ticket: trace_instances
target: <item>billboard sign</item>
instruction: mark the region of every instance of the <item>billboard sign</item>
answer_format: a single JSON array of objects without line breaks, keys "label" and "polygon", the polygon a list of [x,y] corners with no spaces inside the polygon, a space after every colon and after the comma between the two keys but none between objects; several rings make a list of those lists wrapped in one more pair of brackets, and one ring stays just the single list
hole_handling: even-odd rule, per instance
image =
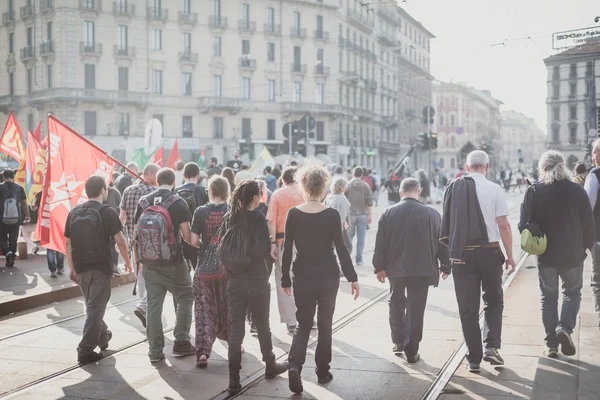
[{"label": "billboard sign", "polygon": [[600,27],[592,27],[588,28],[584,28],[575,30],[553,33],[553,48],[554,50],[570,48],[592,42],[600,41]]}]

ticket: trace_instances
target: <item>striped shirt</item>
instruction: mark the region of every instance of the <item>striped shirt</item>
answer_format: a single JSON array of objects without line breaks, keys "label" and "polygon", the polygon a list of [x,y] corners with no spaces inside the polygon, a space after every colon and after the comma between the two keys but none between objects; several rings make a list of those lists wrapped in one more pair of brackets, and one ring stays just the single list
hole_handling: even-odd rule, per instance
[{"label": "striped shirt", "polygon": [[155,191],[158,187],[151,186],[144,182],[127,187],[124,192],[122,198],[120,208],[126,212],[126,225],[128,236],[130,240],[133,238],[134,218],[139,201],[142,197]]}]

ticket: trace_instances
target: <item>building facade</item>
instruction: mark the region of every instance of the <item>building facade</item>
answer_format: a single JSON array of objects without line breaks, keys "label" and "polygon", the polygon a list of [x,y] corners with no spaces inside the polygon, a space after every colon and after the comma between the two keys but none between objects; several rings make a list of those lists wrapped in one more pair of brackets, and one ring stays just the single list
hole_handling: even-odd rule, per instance
[{"label": "building facade", "polygon": [[493,169],[499,164],[497,148],[501,118],[500,117],[500,105],[504,103],[494,98],[489,91],[472,88],[463,83],[457,84],[453,83],[435,82],[433,86],[433,101],[436,112],[432,131],[438,133],[438,147],[435,153],[435,167],[451,172],[455,171],[463,165],[469,152],[475,149],[484,147],[489,153]]},{"label": "building facade", "polygon": [[[427,103],[431,34],[400,8],[370,9],[359,1],[241,0],[8,0],[1,5],[0,56],[7,68],[0,69],[0,113],[14,111],[23,128],[33,129],[49,112],[119,159],[126,161],[136,149],[144,146],[145,127],[151,119],[158,119],[163,125],[163,143],[167,152],[177,138],[182,158],[195,161],[205,147],[207,155],[226,161],[237,149],[248,154],[251,145],[256,155],[264,145],[275,155],[288,153],[289,144],[282,133],[283,124],[310,114],[317,120],[309,138],[308,155],[344,165],[359,164],[381,169],[398,158],[403,143],[410,143],[414,134],[404,126],[404,117],[414,108]],[[296,151],[306,154],[304,134]],[[416,80],[423,82],[406,90],[404,82]],[[411,71],[407,78],[400,79],[403,70]],[[416,99],[404,99],[403,94],[413,94]]]},{"label": "building facade", "polygon": [[564,155],[571,168],[577,160],[586,160],[587,144],[598,136],[598,122],[600,118],[600,42],[592,42],[562,52],[544,60],[548,70],[547,81],[548,93],[546,102],[548,111],[547,115],[548,148],[560,150]]},{"label": "building facade", "polygon": [[498,146],[499,166],[513,170],[518,169],[525,169],[528,173],[537,163],[541,154],[545,151],[546,139],[546,133],[540,128],[539,128],[533,119],[513,110],[502,112]]}]

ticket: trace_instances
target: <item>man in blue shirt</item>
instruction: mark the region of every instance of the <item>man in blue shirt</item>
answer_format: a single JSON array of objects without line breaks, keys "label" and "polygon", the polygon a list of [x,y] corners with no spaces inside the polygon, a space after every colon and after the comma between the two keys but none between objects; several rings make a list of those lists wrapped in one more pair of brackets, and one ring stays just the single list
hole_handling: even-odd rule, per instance
[{"label": "man in blue shirt", "polygon": [[269,191],[274,192],[277,188],[277,178],[273,175],[272,174],[272,168],[268,165],[264,170],[265,182]]}]

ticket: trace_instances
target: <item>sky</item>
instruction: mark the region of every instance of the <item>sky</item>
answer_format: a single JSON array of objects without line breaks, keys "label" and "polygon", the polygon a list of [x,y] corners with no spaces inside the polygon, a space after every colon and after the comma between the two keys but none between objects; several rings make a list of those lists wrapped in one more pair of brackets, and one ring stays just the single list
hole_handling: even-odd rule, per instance
[{"label": "sky", "polygon": [[600,16],[600,1],[595,0],[462,0],[401,0],[397,3],[402,7],[436,36],[431,45],[431,65],[433,77],[442,81],[465,82],[478,89],[489,89],[493,96],[505,103],[501,110],[513,109],[535,119],[539,127],[546,133],[547,68],[542,60],[558,52],[552,49],[552,32],[598,26],[594,21],[595,16]]}]

